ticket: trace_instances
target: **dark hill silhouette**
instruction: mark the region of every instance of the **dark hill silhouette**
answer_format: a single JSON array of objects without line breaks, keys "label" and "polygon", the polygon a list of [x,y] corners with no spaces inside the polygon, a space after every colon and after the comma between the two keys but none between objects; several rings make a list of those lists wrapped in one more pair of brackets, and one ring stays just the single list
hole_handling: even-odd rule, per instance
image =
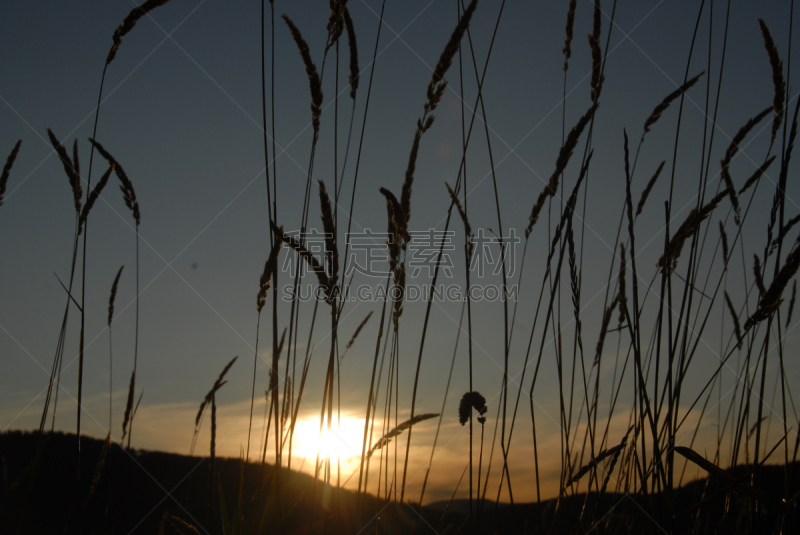
[{"label": "dark hill silhouette", "polygon": [[[123,449],[117,444],[109,444],[103,457],[104,440],[82,437],[80,486],[76,476],[77,447],[75,434],[0,433],[0,533],[361,533],[474,533],[579,533],[594,528],[593,533],[662,533],[661,528],[676,533],[762,533],[779,532],[780,506],[775,505],[786,493],[783,466],[764,466],[758,473],[757,485],[771,501],[754,501],[741,491],[721,493],[725,482],[710,480],[693,481],[671,495],[656,495],[582,494],[535,504],[485,504],[479,522],[468,518],[468,501],[436,502],[425,506],[384,504],[371,496],[358,498],[354,492],[327,487],[305,474],[282,470],[279,493],[273,465],[244,464],[238,459],[217,458],[215,464],[218,477],[212,486],[210,459],[159,452]],[[783,533],[798,533],[796,499],[786,514]],[[788,497],[800,491],[800,467],[791,464]],[[668,499],[674,499],[677,516],[671,520],[664,516]],[[733,472],[744,475],[743,468]]]}]

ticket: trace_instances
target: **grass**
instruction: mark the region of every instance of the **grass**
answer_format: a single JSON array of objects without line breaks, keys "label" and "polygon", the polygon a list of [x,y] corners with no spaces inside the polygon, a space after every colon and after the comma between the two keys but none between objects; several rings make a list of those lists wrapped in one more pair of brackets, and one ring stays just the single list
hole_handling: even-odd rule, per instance
[{"label": "grass", "polygon": [[[723,52],[697,74],[694,34],[683,80],[652,97],[653,109],[640,124],[612,133],[618,152],[600,155],[594,142],[605,116],[604,99],[613,75],[606,71],[617,3],[607,11],[595,0],[589,41],[588,107],[562,111],[560,149],[552,157],[552,173],[532,192],[524,192],[532,207],[526,220],[509,222],[498,190],[508,187],[497,175],[484,86],[505,3],[501,4],[486,56],[474,50],[470,26],[483,16],[478,1],[454,5],[457,17],[425,91],[421,115],[402,126],[415,126],[402,183],[386,183],[373,195],[386,203],[386,274],[379,325],[368,324],[372,311],[356,326],[343,352],[339,349],[354,283],[347,236],[359,208],[355,200],[380,35],[369,67],[360,71],[355,27],[346,2],[332,2],[320,69],[301,30],[287,15],[276,30],[274,4],[270,2],[271,43],[266,47],[266,2],[262,5],[261,94],[269,233],[265,267],[255,291],[257,323],[247,442],[238,460],[217,459],[217,396],[237,358],[229,361],[199,405],[190,455],[194,452],[206,407],[211,413],[208,479],[195,474],[175,486],[186,498],[162,510],[158,530],[165,533],[351,532],[364,528],[386,533],[416,530],[554,532],[662,532],[671,533],[792,532],[797,529],[799,492],[797,415],[786,343],[796,296],[794,278],[800,266],[800,240],[789,242],[796,222],[786,204],[800,103],[790,96],[789,69],[764,20],[757,21],[771,75],[772,102],[756,103],[723,152],[716,137],[722,81],[728,35],[719,39]],[[0,503],[7,527],[21,531],[39,525],[36,515],[47,507],[39,489],[58,476],[69,480],[54,525],[66,530],[130,531],[139,526],[125,511],[131,495],[146,494],[145,483],[128,483],[139,453],[131,448],[138,356],[140,211],[133,184],[120,163],[96,139],[106,72],[138,20],[167,2],[149,1],[134,9],[116,30],[100,83],[89,169],[96,150],[109,166],[93,189],[88,175],[84,201],[76,140],[71,157],[52,131],[47,132],[71,186],[76,215],[67,299],[38,433],[23,459],[27,467],[4,476]],[[460,160],[453,186],[445,184],[449,207],[441,214],[448,233],[454,208],[464,226],[464,278],[470,287],[477,220],[496,229],[492,246],[501,261],[500,292],[503,315],[487,327],[478,323],[479,302],[466,294],[447,380],[441,379],[441,412],[420,411],[421,378],[433,359],[428,337],[446,337],[431,321],[437,279],[443,276],[444,242],[434,244],[432,282],[421,319],[409,320],[404,299],[414,278],[411,213],[419,205],[412,194],[420,160],[457,70],[460,101]],[[92,443],[91,455],[80,448],[86,311],[88,215],[113,172],[117,178],[136,230],[136,333],[133,365],[122,427],[128,446]],[[311,136],[298,237],[284,230],[294,218],[277,208],[299,202],[279,197],[275,138],[276,72],[266,73],[266,54],[274,55],[276,33],[287,30],[308,78]],[[318,400],[319,435],[341,422],[344,357],[359,337],[376,336],[369,385],[359,410],[364,425],[356,490],[343,490],[349,480],[339,462],[318,451],[310,478],[291,470],[295,432],[301,407]],[[597,180],[616,180],[625,187],[602,297],[602,316],[589,318],[585,286],[598,280],[598,261],[587,250]],[[459,422],[469,430],[456,438],[467,455],[463,472],[451,474],[446,491],[453,497],[439,509],[424,500],[442,426],[455,421],[455,407],[447,407],[461,337],[466,337],[468,358],[463,365]],[[49,414],[55,423],[58,387],[71,306],[80,311],[78,410],[74,442],[45,429]],[[353,101],[343,164],[339,166],[338,96],[333,97],[333,169],[316,169],[317,151],[324,136],[326,66]],[[259,452],[250,454],[256,401],[261,315],[271,292],[271,358]],[[498,394],[486,398],[477,391],[472,349],[487,341],[502,348]],[[470,198],[467,180],[476,151],[484,151],[491,168],[493,199]],[[706,90],[702,135],[688,135],[681,127],[687,97]],[[520,300],[511,300],[508,229],[524,226],[524,248],[516,281]],[[679,156],[690,150],[702,161],[688,206],[686,191],[676,191]],[[557,396],[558,456],[544,446],[542,394]],[[771,132],[766,154],[747,178],[735,161],[761,132]],[[357,111],[363,111],[349,206],[340,205]],[[563,50],[563,95],[567,95],[577,4],[569,2]],[[708,374],[700,365],[712,324],[719,322],[719,359]],[[412,455],[428,459],[418,502],[410,497]],[[279,285],[280,250],[308,268]],[[677,116],[672,144],[647,145],[669,116]],[[302,283],[310,281],[321,291],[312,308],[296,296]],[[279,288],[294,288],[289,317],[278,317]],[[20,147],[17,142],[0,177],[0,205]],[[606,178],[591,172],[600,158],[616,162],[619,176]],[[311,249],[304,232],[320,228],[325,236],[323,253]],[[658,153],[656,168],[643,170],[639,157],[643,150]],[[72,295],[78,254],[83,254],[80,297]],[[431,450],[417,435],[439,419]],[[324,340],[327,363],[312,362],[314,341]],[[559,472],[553,497],[542,488],[546,472]],[[762,213],[758,188],[774,188],[770,207]],[[640,254],[650,240],[662,244],[652,263]],[[716,426],[714,443],[698,441],[701,425]],[[110,331],[121,267],[112,286],[107,325]],[[476,464],[473,459],[473,417],[481,425]],[[524,280],[526,259],[542,269],[535,280]],[[536,503],[524,503],[514,494],[535,487]],[[716,21],[700,6],[695,29]],[[478,88],[473,107],[465,106],[465,84]],[[512,461],[520,455],[533,460],[530,474]],[[642,229],[648,220],[664,223],[655,236]],[[318,309],[330,313],[330,325],[317,326]],[[736,385],[724,384],[723,371],[736,372]],[[308,381],[313,364],[325,379]],[[610,221],[618,214],[607,205],[601,216]],[[481,122],[487,146],[477,148]],[[274,444],[274,463],[266,461],[270,443]],[[341,69],[348,73],[347,85],[338,81]],[[768,230],[762,243],[750,243],[764,230]],[[113,418],[109,383],[109,427]],[[306,331],[300,318],[312,317]],[[555,378],[542,370],[553,365]]]}]

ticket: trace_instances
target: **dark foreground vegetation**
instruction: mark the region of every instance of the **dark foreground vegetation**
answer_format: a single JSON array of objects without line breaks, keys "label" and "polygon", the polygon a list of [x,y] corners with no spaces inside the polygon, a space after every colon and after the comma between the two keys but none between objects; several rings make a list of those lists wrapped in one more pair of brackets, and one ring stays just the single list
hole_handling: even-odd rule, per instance
[{"label": "dark foreground vegetation", "polygon": [[[581,494],[529,504],[497,504],[486,502],[481,512],[470,518],[468,500],[432,503],[420,508],[414,503],[397,504],[316,483],[310,475],[282,470],[280,492],[276,493],[273,466],[249,463],[243,467],[240,459],[216,459],[213,468],[209,458],[127,449],[83,436],[80,487],[76,490],[75,455],[77,438],[72,434],[46,434],[12,432],[0,435],[0,462],[3,470],[0,491],[0,533],[186,533],[491,533],[582,533],[593,528],[592,533],[662,533],[665,528],[678,533],[761,533],[780,529],[781,510],[785,510],[784,533],[795,533],[800,526],[796,499],[788,506],[781,501],[784,490],[784,467],[765,465],[757,474],[755,487],[748,487],[752,477],[744,468],[730,472],[739,485],[715,476],[690,483],[670,494],[605,493],[598,501],[597,493]],[[800,491],[800,464],[789,465],[792,495]],[[669,499],[677,515],[667,518]],[[751,496],[758,495],[755,506]]]}]

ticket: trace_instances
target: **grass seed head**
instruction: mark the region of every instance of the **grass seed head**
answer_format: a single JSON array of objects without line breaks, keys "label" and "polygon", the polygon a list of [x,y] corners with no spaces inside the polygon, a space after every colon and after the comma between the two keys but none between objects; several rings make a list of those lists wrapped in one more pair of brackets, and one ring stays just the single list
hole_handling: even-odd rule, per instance
[{"label": "grass seed head", "polygon": [[285,13],[282,17],[287,25],[294,40],[298,48],[305,67],[309,80],[311,96],[312,125],[314,132],[314,142],[316,142],[319,136],[321,109],[323,99],[323,95],[320,78],[315,65],[311,58],[309,46],[304,39],[300,31],[293,22]]},{"label": "grass seed head", "polygon": [[66,173],[73,193],[73,197],[76,213],[81,214],[82,198],[83,195],[79,175],[76,171],[73,162],[69,157],[65,148],[56,137],[52,130],[48,128],[47,131],[49,139],[52,145],[59,157]]},{"label": "grass seed head", "polygon": [[108,325],[110,326],[112,322],[113,318],[114,307],[114,303],[117,291],[119,281],[124,265],[119,268],[112,285],[109,302],[108,313]]},{"label": "grass seed head", "polygon": [[482,416],[487,412],[486,401],[483,395],[476,391],[471,391],[465,393],[462,397],[459,404],[459,423],[463,426],[469,419],[473,408]]},{"label": "grass seed head", "polygon": [[78,234],[80,235],[90,212],[96,201],[107,183],[112,172],[114,171],[115,165],[111,164],[107,171],[102,176],[90,194],[82,210],[79,220]]},{"label": "grass seed head", "polygon": [[771,143],[774,141],[781,124],[783,116],[786,87],[785,81],[783,75],[783,63],[780,59],[777,47],[774,42],[769,30],[763,19],[759,19],[759,24],[768,56],[772,72],[774,90],[773,103],[774,114],[771,135]]},{"label": "grass seed head", "polygon": [[359,67],[357,42],[352,20],[348,9],[345,7],[343,15],[344,17],[345,26],[348,36],[348,42],[350,54],[349,69],[350,67],[349,83],[351,87],[350,95],[352,99],[355,99],[359,81]]},{"label": "grass seed head", "polygon": [[2,172],[0,175],[0,206],[2,206],[3,200],[3,196],[6,190],[11,168],[18,154],[21,144],[21,140],[18,140],[7,159]]},{"label": "grass seed head", "polygon": [[146,0],[144,3],[133,8],[114,32],[112,37],[113,43],[106,60],[106,65],[110,64],[114,59],[124,36],[129,33],[140,19],[156,8],[169,2],[169,0]]},{"label": "grass seed head", "polygon": [[682,95],[697,82],[704,73],[703,71],[666,96],[653,110],[644,123],[644,133],[649,132],[651,127],[656,123],[663,113],[673,101]]},{"label": "grass seed head", "polygon": [[570,0],[570,2],[567,15],[565,44],[562,50],[565,58],[563,67],[564,71],[568,70],[568,61],[571,56],[571,42],[573,38],[574,30],[575,11],[576,9],[577,0]]}]

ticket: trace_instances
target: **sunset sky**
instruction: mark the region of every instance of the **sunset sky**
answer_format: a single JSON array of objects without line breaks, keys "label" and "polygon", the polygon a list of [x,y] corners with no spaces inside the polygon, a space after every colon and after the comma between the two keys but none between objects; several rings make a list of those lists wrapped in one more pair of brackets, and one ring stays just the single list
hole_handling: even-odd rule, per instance
[{"label": "sunset sky", "polygon": [[[126,170],[141,206],[137,396],[144,389],[132,446],[189,454],[197,408],[225,364],[239,356],[218,396],[218,454],[237,457],[246,442],[257,325],[256,291],[270,245],[262,122],[260,2],[174,0],[143,18],[124,40],[106,75],[96,137]],[[499,286],[497,233],[510,240],[508,282],[519,296],[509,358],[509,420],[517,392],[562,192],[545,208],[523,254],[528,214],[554,169],[563,136],[590,107],[592,0],[579,0],[565,88],[563,47],[568,2],[509,1],[480,0],[431,129],[422,137],[413,187],[410,226],[421,248],[419,270],[408,274],[409,298],[400,321],[399,420],[408,417],[426,307],[422,297],[431,281],[425,240],[444,231],[450,201],[444,183],[456,184],[462,152],[462,101],[467,126],[476,107],[477,85],[469,38],[479,73],[488,65],[482,90],[486,118],[479,106],[467,156],[468,212],[473,231],[481,239],[470,281],[481,289],[472,305],[474,388],[487,398],[486,450],[495,431],[503,373],[503,304],[491,291]],[[10,2],[0,20],[0,159],[22,138],[0,212],[0,429],[37,429],[67,297],[57,278],[68,282],[75,212],[68,181],[46,134],[49,127],[68,148],[78,139],[84,191],[100,80],[113,32],[136,2]],[[367,313],[374,313],[341,364],[341,408],[345,418],[342,480],[355,469],[383,300],[376,292],[386,277],[386,204],[378,189],[383,186],[400,195],[417,120],[421,116],[432,71],[457,21],[457,3],[451,0],[387,1],[374,64],[381,1],[352,0],[348,3],[358,41],[361,76],[354,111],[350,95],[347,38],[340,41],[338,87],[334,49],[324,63],[321,132],[313,163],[313,180],[324,180],[331,196],[347,155],[342,194],[337,204],[340,245],[352,210],[353,260],[360,262],[339,326],[339,354]],[[670,227],[673,233],[696,203],[700,170],[710,165],[710,188],[716,192],[720,158],[741,125],[773,102],[772,74],[757,19],[768,25],[784,63],[789,110],[794,111],[797,95],[792,59],[800,52],[795,38],[789,51],[790,1],[732,3],[716,122],[712,125],[725,27],[726,2],[705,2],[688,75],[708,71],[686,96],[675,169],[672,164],[679,100],[665,112],[638,153],[632,187],[634,203],[662,160],[668,161],[635,228],[640,296],[653,280],[663,244],[670,175],[675,179]],[[629,135],[633,159],[644,121],[656,105],[683,83],[700,2],[619,1],[615,8],[603,1],[602,47],[610,34],[604,84],[591,142],[594,153],[574,224],[582,265],[581,324],[588,374],[602,318],[610,263],[620,247],[614,242],[625,199],[623,128]],[[108,433],[109,346],[108,297],[117,270],[123,265],[113,320],[113,439],[121,439],[121,422],[134,355],[136,232],[113,176],[88,220],[83,432],[100,438]],[[277,169],[278,225],[299,232],[312,140],[309,83],[299,53],[280,14],[286,13],[303,33],[319,71],[327,37],[328,1],[275,2],[275,156],[269,139],[270,176]],[[538,319],[509,458],[517,502],[535,499],[528,391],[542,335],[547,339],[534,397],[543,490],[556,490],[560,467],[559,402],[552,322],[546,334]],[[453,211],[448,269],[436,281],[454,292],[433,304],[425,341],[415,414],[441,412],[463,304],[452,297],[465,285],[464,227]],[[467,461],[468,437],[457,419],[458,400],[468,389],[465,314],[426,501],[449,498]],[[775,163],[756,191],[726,288],[738,306],[758,304],[751,287],[753,253],[762,254],[778,167]],[[724,356],[732,325],[719,295],[686,386],[685,412]],[[55,425],[58,430],[75,432],[80,313],[71,306]],[[311,366],[299,418],[318,420],[330,344],[330,309],[322,302],[316,317]],[[272,346],[272,288],[261,316],[257,366],[256,431],[262,430]],[[737,187],[765,160],[771,127],[767,119],[748,136],[731,168]],[[416,500],[430,454],[437,419],[414,427],[408,494]],[[286,248],[281,252],[279,330],[289,324],[288,282],[298,257]],[[575,328],[566,266],[560,300],[565,353],[571,356]],[[611,419],[609,439],[615,445],[627,428],[632,388]],[[302,303],[296,354],[305,355],[314,305]],[[567,197],[576,180],[586,144],[584,132],[564,177]],[[790,168],[786,207],[787,218],[800,213],[800,186]],[[704,416],[696,448],[713,447],[717,412]],[[709,257],[731,204],[723,204],[709,219]],[[625,356],[630,338],[609,332],[603,356]],[[602,403],[607,407],[616,370],[610,364],[601,374]],[[795,354],[799,343],[795,320],[783,331],[786,354]],[[716,137],[705,161],[700,154],[706,117]],[[723,371],[720,403],[736,382],[736,365]],[[316,184],[311,196],[310,227],[321,232]],[[362,125],[364,129],[354,206],[350,202]],[[267,106],[270,102],[269,44],[273,34],[267,9]],[[502,224],[498,220],[486,131],[487,123]],[[797,358],[787,363],[788,384],[800,384]],[[643,321],[655,319],[657,295],[649,295]],[[92,184],[107,166],[95,153]],[[206,420],[195,455],[208,451]],[[687,442],[699,420],[693,412],[686,421]],[[387,362],[382,376],[378,412],[386,395]],[[352,113],[356,113],[349,153],[345,152]],[[307,275],[304,288],[314,288],[317,279]]]}]

